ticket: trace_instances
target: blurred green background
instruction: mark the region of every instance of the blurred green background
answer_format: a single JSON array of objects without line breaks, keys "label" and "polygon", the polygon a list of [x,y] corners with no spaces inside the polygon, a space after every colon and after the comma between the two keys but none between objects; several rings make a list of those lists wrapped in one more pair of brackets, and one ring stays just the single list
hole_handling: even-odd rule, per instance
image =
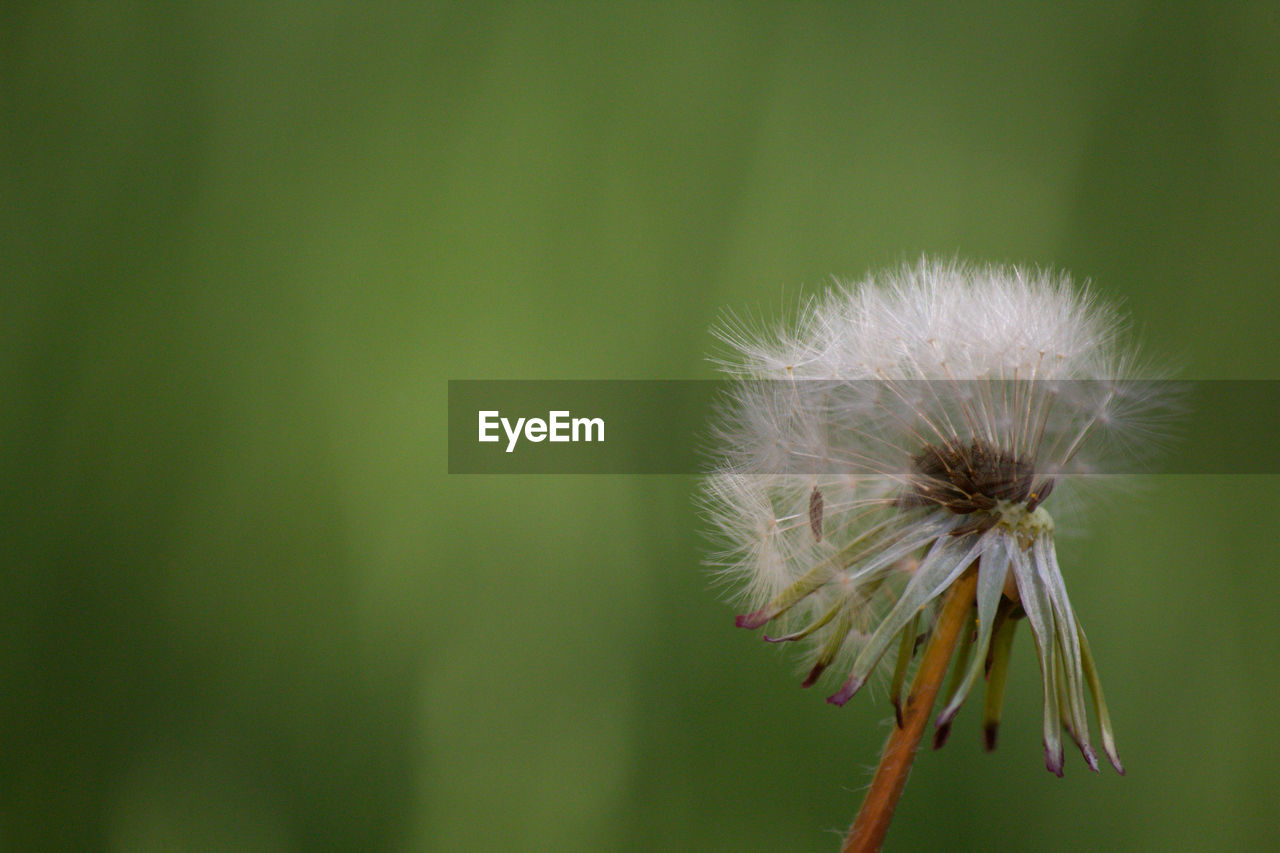
[{"label": "blurred green background", "polygon": [[[837,710],[797,686],[796,661],[732,626],[732,610],[707,581],[693,477],[449,477],[445,472],[447,378],[710,378],[711,326],[724,307],[776,317],[804,292],[924,253],[1062,266],[1123,305],[1152,352],[1180,365],[1184,377],[1280,378],[1275,326],[1280,303],[1280,17],[1275,4],[1101,3],[1075,7],[959,4],[110,4],[6,3],[0,15],[0,494],[0,850],[834,851],[888,730],[883,689]],[[1076,607],[1092,635],[1129,776],[1093,775],[1072,755],[1062,781],[1044,771],[1039,740],[1040,689],[1028,632],[1020,636],[999,752],[982,752],[975,708],[963,711],[947,750],[921,755],[888,841],[892,850],[1259,850],[1274,844],[1280,643],[1275,477],[1154,477],[1102,508],[1060,551]]]}]

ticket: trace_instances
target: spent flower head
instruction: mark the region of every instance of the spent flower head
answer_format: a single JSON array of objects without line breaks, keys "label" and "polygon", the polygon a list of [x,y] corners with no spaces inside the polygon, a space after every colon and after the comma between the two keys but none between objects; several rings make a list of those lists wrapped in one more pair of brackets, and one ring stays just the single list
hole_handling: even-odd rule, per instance
[{"label": "spent flower head", "polygon": [[807,644],[805,687],[836,671],[829,703],[847,703],[883,661],[892,671],[890,694],[902,725],[902,684],[920,643],[929,634],[944,594],[966,573],[977,573],[970,631],[963,631],[934,736],[939,746],[972,686],[985,676],[984,727],[988,748],[994,748],[1013,635],[1022,620],[1030,624],[1043,678],[1043,737],[1047,767],[1062,775],[1064,727],[1092,769],[1098,768],[1086,706],[1093,704],[1106,757],[1123,774],[1090,645],[1068,597],[1056,550],[1050,501],[1142,449],[1162,404],[1154,382],[1144,380],[1117,313],[1058,273],[925,260],[806,301],[792,320],[769,330],[730,320],[718,332],[733,352],[721,364],[736,378],[717,425],[718,464],[706,487],[706,506],[724,548],[715,561],[740,588],[749,611],[736,620],[742,628],[770,627],[769,641]]}]

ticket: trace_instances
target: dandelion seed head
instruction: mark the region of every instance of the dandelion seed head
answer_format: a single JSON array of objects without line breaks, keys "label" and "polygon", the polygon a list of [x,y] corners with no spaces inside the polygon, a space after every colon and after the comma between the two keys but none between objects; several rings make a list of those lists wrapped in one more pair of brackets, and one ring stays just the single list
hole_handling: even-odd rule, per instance
[{"label": "dandelion seed head", "polygon": [[[705,505],[722,547],[715,564],[751,611],[737,619],[742,627],[769,625],[769,639],[805,644],[806,687],[829,670],[848,677],[830,700],[841,705],[866,681],[899,636],[906,648],[955,578],[974,567],[980,573],[977,612],[981,656],[985,657],[996,622],[1026,616],[1036,634],[1045,676],[1045,743],[1050,769],[1059,772],[1063,724],[1092,761],[1083,691],[1096,682],[1058,569],[1052,519],[1044,505],[1081,476],[1107,472],[1116,455],[1138,453],[1159,407],[1118,314],[1061,273],[926,259],[804,300],[792,318],[771,325],[730,319],[716,332],[731,353],[718,361],[736,381],[716,420],[718,466],[705,488]],[[962,690],[942,716],[954,715],[977,670],[970,669]],[[1104,721],[1104,747],[1117,765],[1108,722]]]}]

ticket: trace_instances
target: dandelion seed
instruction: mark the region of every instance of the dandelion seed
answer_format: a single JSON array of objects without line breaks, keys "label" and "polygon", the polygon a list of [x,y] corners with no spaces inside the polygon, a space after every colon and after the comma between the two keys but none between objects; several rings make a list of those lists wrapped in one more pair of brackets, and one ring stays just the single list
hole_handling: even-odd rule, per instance
[{"label": "dandelion seed", "polygon": [[814,538],[816,542],[820,542],[822,538],[822,528],[824,507],[822,494],[819,488],[815,486],[810,494],[809,509],[809,518],[811,530]]},{"label": "dandelion seed", "polygon": [[1042,675],[1044,756],[1049,771],[1062,775],[1064,728],[1092,770],[1098,767],[1086,706],[1093,704],[1103,751],[1118,772],[1123,772],[1092,655],[1066,592],[1046,500],[1138,448],[1161,403],[1155,383],[1137,378],[1135,355],[1123,342],[1119,316],[1061,275],[1002,267],[981,267],[927,260],[806,302],[792,326],[762,332],[729,322],[719,334],[734,352],[721,365],[738,379],[718,428],[720,466],[707,482],[707,506],[726,548],[719,559],[723,572],[740,583],[750,611],[737,619],[740,627],[785,626],[771,641],[807,643],[807,687],[830,669],[844,674],[828,701],[841,705],[857,693],[883,661],[894,666],[892,697],[901,727],[900,690],[922,637],[939,628],[944,602],[965,589],[956,624],[968,625],[936,725],[939,746],[980,674],[985,675],[984,741],[994,748],[1014,628],[1024,620],[1031,627]]}]

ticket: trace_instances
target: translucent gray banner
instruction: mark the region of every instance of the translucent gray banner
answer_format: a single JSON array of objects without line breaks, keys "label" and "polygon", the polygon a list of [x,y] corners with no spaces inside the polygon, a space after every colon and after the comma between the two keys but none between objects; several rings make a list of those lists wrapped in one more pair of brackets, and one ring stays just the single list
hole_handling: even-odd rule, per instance
[{"label": "translucent gray banner", "polygon": [[634,380],[451,380],[448,384],[448,469],[451,474],[703,474],[728,464],[747,473],[876,475],[895,472],[923,449],[950,441],[979,441],[1028,459],[1055,477],[1154,474],[1280,474],[1280,382],[1267,380],[1140,381],[1016,380],[967,381],[819,380],[772,382]]}]

